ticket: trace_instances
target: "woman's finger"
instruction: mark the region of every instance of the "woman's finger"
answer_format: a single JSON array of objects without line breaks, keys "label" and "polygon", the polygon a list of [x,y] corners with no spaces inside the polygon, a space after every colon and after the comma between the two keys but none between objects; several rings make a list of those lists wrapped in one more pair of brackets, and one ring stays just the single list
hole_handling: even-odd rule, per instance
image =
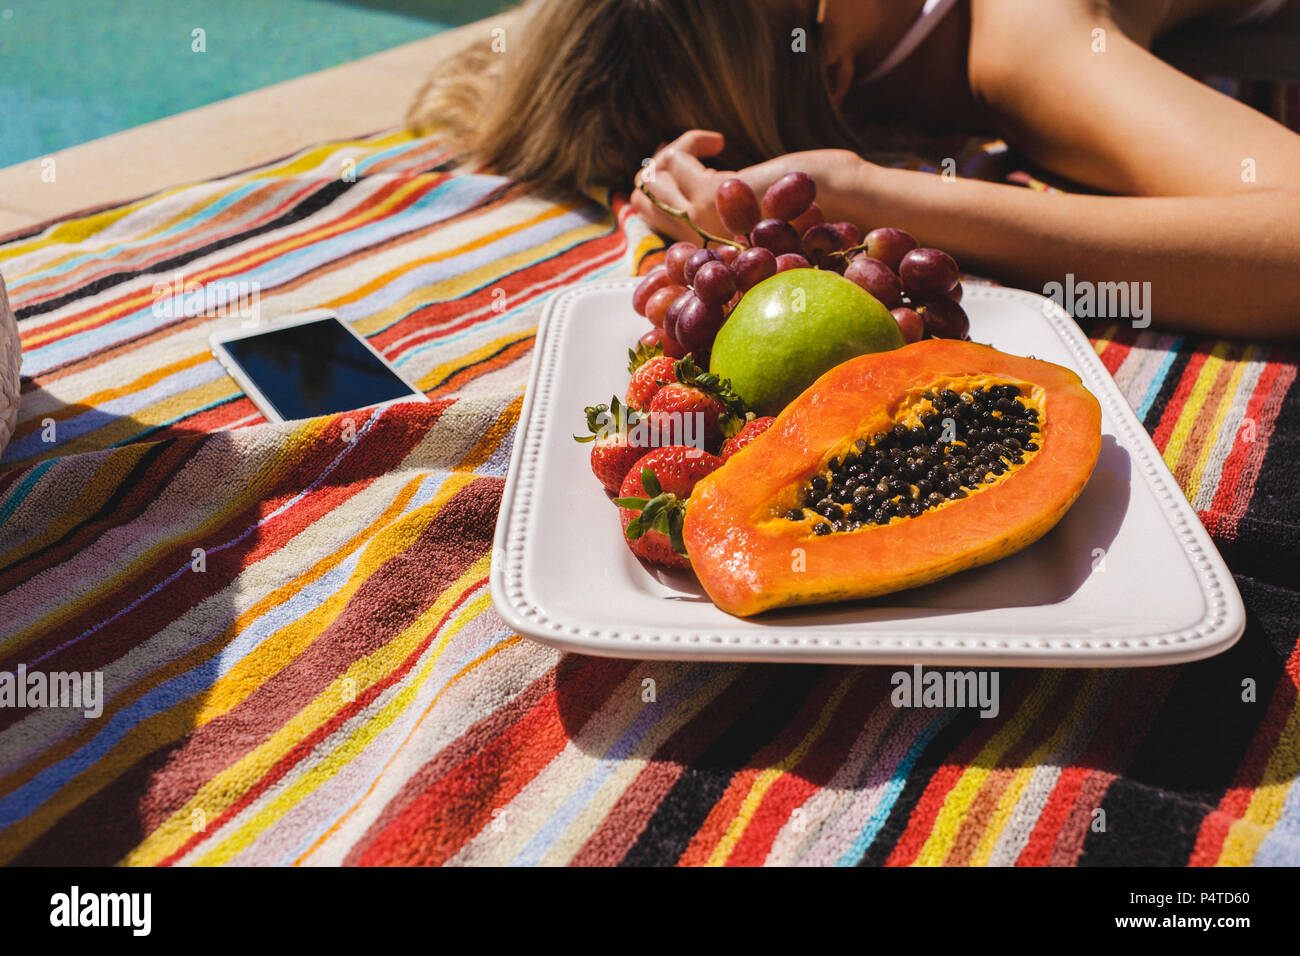
[{"label": "woman's finger", "polygon": [[[650,162],[637,173],[635,181],[639,188],[642,183],[665,205],[700,216],[699,202],[693,202],[691,197],[707,196],[711,202],[717,174],[703,165],[697,157],[717,155],[724,147],[725,141],[721,134],[707,130],[689,130],[658,151]],[[682,220],[666,215],[637,190],[632,197],[633,210],[658,232],[680,239],[695,239],[698,235]],[[706,227],[718,228],[706,215]]]},{"label": "woman's finger", "polygon": [[692,129],[684,133],[668,145],[667,149],[680,151],[695,157],[708,157],[718,155],[725,148],[725,139],[723,134],[712,130]]},{"label": "woman's finger", "polygon": [[705,166],[693,154],[675,149],[670,149],[664,153],[658,168],[670,174],[680,193],[686,196],[696,196],[711,191],[716,173]]},{"label": "woman's finger", "polygon": [[634,181],[639,185],[649,170],[654,170],[667,165],[669,154],[680,152],[688,156],[705,157],[716,155],[725,147],[725,140],[722,134],[706,130],[690,130],[665,145],[661,143],[649,161],[643,162],[642,169],[636,174]]},{"label": "woman's finger", "polygon": [[638,188],[634,193],[640,195],[639,187],[643,184],[662,202],[676,209],[684,209],[687,205],[687,200],[682,190],[678,185],[673,175],[663,167],[644,167],[637,179]]},{"label": "woman's finger", "polygon": [[677,239],[694,240],[698,238],[692,229],[679,219],[666,215],[652,204],[649,199],[639,192],[634,192],[630,200],[633,211],[655,232]]}]

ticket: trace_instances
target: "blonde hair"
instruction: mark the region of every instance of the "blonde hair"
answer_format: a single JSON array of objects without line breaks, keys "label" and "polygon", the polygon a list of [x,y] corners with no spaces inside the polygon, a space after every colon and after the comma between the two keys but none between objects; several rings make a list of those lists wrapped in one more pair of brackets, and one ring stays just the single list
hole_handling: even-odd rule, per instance
[{"label": "blonde hair", "polygon": [[568,191],[625,184],[658,146],[690,128],[713,129],[725,134],[726,151],[710,163],[737,169],[793,150],[857,146],[829,97],[813,24],[773,14],[751,0],[533,0],[524,11],[526,19],[503,35],[482,40],[446,63],[422,87],[407,116],[416,131],[439,125],[477,162],[510,178]]}]

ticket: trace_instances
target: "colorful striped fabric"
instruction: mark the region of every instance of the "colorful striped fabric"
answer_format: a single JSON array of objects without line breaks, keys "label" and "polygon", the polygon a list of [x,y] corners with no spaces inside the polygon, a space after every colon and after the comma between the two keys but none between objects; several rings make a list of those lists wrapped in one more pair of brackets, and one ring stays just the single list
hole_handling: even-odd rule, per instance
[{"label": "colorful striped fabric", "polygon": [[[554,290],[589,277],[642,269],[657,243],[619,200],[559,205],[495,177],[448,172],[442,141],[395,134],[312,149],[275,164],[46,226],[0,244],[0,265],[23,330],[25,390],[17,435],[0,462],[0,672],[102,672],[103,714],[90,719],[74,708],[0,706],[0,861],[20,863],[177,864],[1263,864],[1300,862],[1299,594],[1293,589],[1300,490],[1290,469],[1300,436],[1295,350],[1096,326],[1097,348],[1232,563],[1251,614],[1247,634],[1230,653],[1190,666],[1120,671],[1003,670],[1001,714],[984,720],[973,710],[898,710],[889,703],[889,668],[639,662],[564,655],[511,634],[492,610],[486,587],[492,534],[539,307]],[[207,352],[207,336],[238,317],[155,313],[155,283],[256,281],[264,316],[332,306],[430,394],[432,403],[268,426]]]}]

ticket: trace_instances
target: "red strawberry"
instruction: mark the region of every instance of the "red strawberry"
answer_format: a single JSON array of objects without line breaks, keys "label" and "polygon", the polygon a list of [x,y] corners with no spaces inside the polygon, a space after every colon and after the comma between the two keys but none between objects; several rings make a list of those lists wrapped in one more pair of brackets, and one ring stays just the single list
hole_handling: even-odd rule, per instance
[{"label": "red strawberry", "polygon": [[722,447],[721,456],[724,461],[729,459],[770,427],[776,419],[772,417],[763,417],[750,420],[734,435],[727,440]]},{"label": "red strawberry", "polygon": [[665,383],[677,382],[674,370],[674,360],[662,354],[650,357],[641,363],[631,367],[632,378],[627,390],[625,398],[628,407],[639,410],[645,410],[653,397]]},{"label": "red strawberry", "polygon": [[646,447],[637,445],[629,438],[628,429],[636,423],[640,416],[636,412],[621,405],[616,397],[612,397],[609,405],[590,406],[585,409],[588,427],[592,434],[587,436],[574,436],[578,442],[594,442],[591,454],[591,465],[593,472],[611,494],[617,494],[629,470],[646,451]]},{"label": "red strawberry", "polygon": [[688,433],[702,439],[702,447],[715,450],[722,440],[723,426],[733,418],[743,419],[746,414],[744,405],[731,389],[729,382],[712,373],[701,370],[690,355],[674,363],[675,381],[665,385],[656,392],[647,409],[663,435],[666,431],[674,443],[687,443]]},{"label": "red strawberry", "polygon": [[713,397],[693,387],[672,383],[661,388],[652,400],[648,410],[650,417],[658,425],[661,434],[667,434],[669,440],[678,443],[690,441],[702,448],[716,448],[721,437],[721,430],[718,424],[719,419],[725,412],[725,407]]},{"label": "red strawberry", "polygon": [[650,452],[637,461],[629,471],[615,500],[620,509],[620,518],[629,547],[638,557],[666,567],[690,568],[681,534],[686,502],[698,481],[722,465],[721,458],[688,446],[668,446]]}]

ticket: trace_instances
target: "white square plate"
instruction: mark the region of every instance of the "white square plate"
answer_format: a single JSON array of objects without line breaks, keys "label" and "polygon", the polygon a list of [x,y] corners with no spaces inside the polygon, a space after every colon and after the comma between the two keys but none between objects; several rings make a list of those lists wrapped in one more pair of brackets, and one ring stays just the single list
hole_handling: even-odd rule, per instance
[{"label": "white square plate", "polygon": [[1058,526],[1032,546],[1006,559],[921,587],[865,601],[781,610],[743,620],[716,609],[690,573],[656,570],[636,559],[621,538],[618,513],[589,468],[590,447],[572,440],[583,424],[583,408],[626,392],[626,350],[647,327],[630,305],[635,279],[586,283],[556,295],[543,314],[498,524],[491,570],[491,595],[505,622],[526,636],[573,652],[622,657],[811,662],[1110,667],[1165,664],[1204,658],[1228,649],[1244,631],[1244,610],[1232,576],[1160,456],[1085,336],[1064,311],[1044,297],[1017,290],[968,284],[963,304],[970,316],[973,339],[1011,353],[1033,356],[1074,369],[1101,403],[1103,440],[1100,460],[1086,489]]}]

